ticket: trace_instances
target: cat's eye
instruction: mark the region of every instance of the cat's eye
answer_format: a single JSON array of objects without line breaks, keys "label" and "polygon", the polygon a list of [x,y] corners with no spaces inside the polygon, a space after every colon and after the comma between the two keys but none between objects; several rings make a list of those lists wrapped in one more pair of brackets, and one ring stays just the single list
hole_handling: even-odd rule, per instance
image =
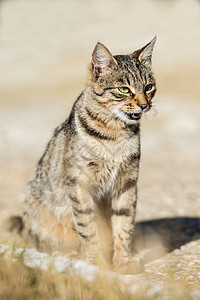
[{"label": "cat's eye", "polygon": [[122,93],[126,94],[130,93],[130,89],[127,87],[121,87],[117,89]]},{"label": "cat's eye", "polygon": [[152,90],[153,88],[153,84],[147,84],[145,87],[145,92],[148,92]]}]

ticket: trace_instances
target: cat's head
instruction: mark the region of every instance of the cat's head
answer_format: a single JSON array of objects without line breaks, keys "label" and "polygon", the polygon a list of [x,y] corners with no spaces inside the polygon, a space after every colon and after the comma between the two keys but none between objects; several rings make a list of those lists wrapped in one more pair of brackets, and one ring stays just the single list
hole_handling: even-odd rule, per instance
[{"label": "cat's head", "polygon": [[154,77],[151,68],[152,53],[156,38],[156,36],[154,39],[142,48],[128,55],[119,55],[113,56],[107,48],[102,43],[97,43],[92,55],[92,59],[88,84],[91,88],[94,98],[101,105],[114,114],[114,116],[127,124],[132,124],[139,121],[143,112],[147,112],[152,106],[152,99],[156,91],[156,86]]}]

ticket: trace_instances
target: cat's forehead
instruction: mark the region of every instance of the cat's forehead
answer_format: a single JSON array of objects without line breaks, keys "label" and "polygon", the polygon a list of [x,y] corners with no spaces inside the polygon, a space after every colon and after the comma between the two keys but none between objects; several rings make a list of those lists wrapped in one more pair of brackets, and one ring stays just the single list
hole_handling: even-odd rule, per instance
[{"label": "cat's forehead", "polygon": [[129,55],[116,55],[118,56],[114,56],[118,64],[117,65],[117,71],[113,73],[113,80],[114,80],[119,83],[127,85],[136,85],[142,89],[143,89],[143,85],[151,71],[146,69],[137,59],[132,57]]},{"label": "cat's forehead", "polygon": [[131,68],[138,67],[138,60],[134,58],[133,58],[129,55],[118,55],[114,56],[114,57],[118,63],[119,66],[122,67],[129,67]]}]

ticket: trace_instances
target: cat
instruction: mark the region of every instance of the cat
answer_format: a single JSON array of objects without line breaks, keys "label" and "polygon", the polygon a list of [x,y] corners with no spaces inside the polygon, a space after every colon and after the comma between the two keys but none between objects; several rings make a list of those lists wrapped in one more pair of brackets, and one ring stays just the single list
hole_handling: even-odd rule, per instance
[{"label": "cat", "polygon": [[89,66],[88,80],[85,88],[74,104],[68,119],[57,128],[38,164],[36,178],[28,184],[23,217],[24,228],[23,233],[24,238],[40,249],[54,249],[65,252],[72,250],[80,250],[84,255],[85,259],[92,261],[104,261],[106,256],[106,249],[110,247],[112,252],[112,262],[115,270],[120,273],[132,274],[138,270],[140,263],[133,255],[133,236],[137,199],[137,184],[140,156],[140,119],[152,106],[152,99],[156,91],[155,79],[151,69],[152,53],[156,37],[142,48],[128,55],[114,55],[101,43],[97,43],[92,54],[92,60]]}]

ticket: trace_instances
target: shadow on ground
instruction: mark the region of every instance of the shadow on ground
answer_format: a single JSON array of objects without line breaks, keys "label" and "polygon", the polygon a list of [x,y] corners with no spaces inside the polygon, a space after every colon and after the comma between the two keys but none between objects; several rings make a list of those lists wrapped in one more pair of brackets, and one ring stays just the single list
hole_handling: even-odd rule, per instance
[{"label": "shadow on ground", "polygon": [[138,253],[145,249],[149,249],[148,255],[145,259],[146,263],[153,260],[158,258],[194,240],[200,239],[200,218],[194,217],[177,217],[173,218],[159,219],[154,220],[144,221],[136,223],[135,228],[135,248]]}]

